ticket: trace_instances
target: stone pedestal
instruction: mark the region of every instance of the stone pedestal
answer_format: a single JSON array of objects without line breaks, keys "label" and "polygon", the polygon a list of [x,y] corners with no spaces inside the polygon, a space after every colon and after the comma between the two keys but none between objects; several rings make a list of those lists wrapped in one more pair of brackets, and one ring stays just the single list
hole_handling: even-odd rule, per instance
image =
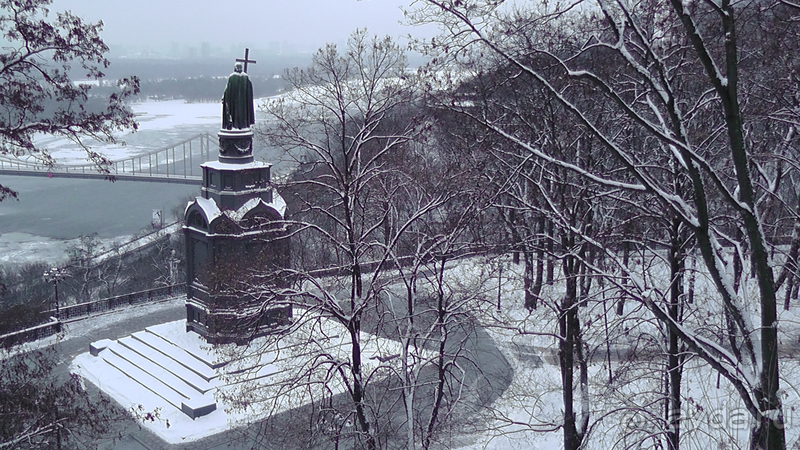
[{"label": "stone pedestal", "polygon": [[241,129],[222,130],[218,133],[219,145],[219,162],[240,163],[253,162],[252,149],[253,132],[251,128],[240,130]]},{"label": "stone pedestal", "polygon": [[240,130],[221,130],[218,135],[220,142],[220,160],[202,164],[203,178],[202,196],[195,199],[186,209],[184,231],[186,239],[187,271],[187,331],[195,331],[211,343],[245,343],[254,337],[263,335],[286,323],[291,318],[292,310],[277,293],[286,283],[279,271],[288,266],[289,244],[283,219],[286,204],[271,184],[270,175],[271,164],[254,160],[252,153],[252,130]]}]

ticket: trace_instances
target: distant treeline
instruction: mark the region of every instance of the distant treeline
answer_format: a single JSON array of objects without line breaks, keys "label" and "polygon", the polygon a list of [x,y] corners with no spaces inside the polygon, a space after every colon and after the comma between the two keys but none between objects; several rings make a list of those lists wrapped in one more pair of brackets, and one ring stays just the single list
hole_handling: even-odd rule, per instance
[{"label": "distant treeline", "polygon": [[[135,74],[140,80],[148,80],[185,79],[199,77],[210,77],[227,76],[233,71],[234,59],[228,58],[188,59],[135,59],[117,58],[111,60],[111,64],[104,72],[109,80],[125,78]],[[274,75],[281,75],[285,69],[295,67],[305,67],[310,63],[311,55],[275,56],[268,57],[251,52],[251,58],[257,60],[256,64],[249,65],[248,74],[253,78],[263,77],[270,78]],[[72,75],[74,79],[81,79],[83,72],[76,69]]]},{"label": "distant treeline", "polygon": [[[221,100],[226,83],[226,77],[197,77],[195,78],[158,80],[141,82],[141,95],[150,98],[179,98],[191,102],[212,102]],[[265,77],[251,77],[255,97],[263,97],[278,94],[284,88],[285,84],[281,78]]]},{"label": "distant treeline", "polygon": [[[164,79],[156,80],[144,80],[140,82],[141,98],[172,99],[183,99],[189,102],[215,102],[221,100],[226,83],[226,77],[199,76],[201,77]],[[278,94],[284,88],[285,84],[281,78],[256,76],[251,77],[255,97],[263,97]],[[92,89],[92,93],[102,96],[107,96],[117,88],[110,86],[97,86]]]},{"label": "distant treeline", "polygon": [[[227,58],[189,59],[134,59],[119,58],[111,60],[111,65],[105,70],[107,86],[94,86],[91,95],[107,96],[114,91],[113,80],[120,79],[134,75],[140,78],[141,96],[157,98],[179,98],[191,102],[219,101],[223,93],[227,77],[233,70],[233,60]],[[252,56],[259,62],[248,67],[248,73],[254,85],[254,93],[257,98],[277,94],[283,86],[282,78],[276,78],[288,68],[307,65],[310,59],[309,55],[257,57]],[[76,69],[72,76],[77,80],[81,79],[82,73]]]}]

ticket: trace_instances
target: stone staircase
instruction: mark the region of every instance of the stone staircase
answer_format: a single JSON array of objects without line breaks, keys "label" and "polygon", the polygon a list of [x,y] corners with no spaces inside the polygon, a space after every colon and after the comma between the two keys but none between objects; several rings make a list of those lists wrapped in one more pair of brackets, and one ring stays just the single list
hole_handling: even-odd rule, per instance
[{"label": "stone staircase", "polygon": [[221,384],[218,369],[226,363],[217,361],[212,350],[203,346],[198,335],[191,333],[187,333],[189,339],[198,341],[188,345],[184,342],[175,343],[171,336],[163,335],[159,325],[114,341],[106,339],[90,344],[90,354],[101,359],[112,368],[135,382],[131,389],[143,388],[158,396],[193,419],[210,413],[218,408],[213,394]]},{"label": "stone staircase", "polygon": [[[326,379],[328,367],[324,364],[312,369],[321,354],[332,360],[347,361],[352,352],[346,331],[341,325],[323,317],[316,320],[308,320],[278,339],[259,338],[246,347],[237,347],[232,344],[212,346],[196,333],[186,331],[186,320],[180,320],[153,326],[119,339],[92,342],[89,352],[77,356],[70,367],[71,371],[91,382],[125,409],[130,408],[143,426],[171,444],[186,444],[200,438],[227,431],[233,425],[248,423],[291,409],[311,404],[316,396],[345,394],[347,386],[334,378]],[[362,354],[365,371],[369,373],[383,367],[400,368],[401,343],[365,333],[362,337]],[[297,382],[298,371],[313,370],[313,379],[326,380],[325,384]],[[436,355],[426,351],[420,356],[428,361]],[[237,404],[243,394],[245,402]],[[152,420],[150,412],[159,414]]]}]

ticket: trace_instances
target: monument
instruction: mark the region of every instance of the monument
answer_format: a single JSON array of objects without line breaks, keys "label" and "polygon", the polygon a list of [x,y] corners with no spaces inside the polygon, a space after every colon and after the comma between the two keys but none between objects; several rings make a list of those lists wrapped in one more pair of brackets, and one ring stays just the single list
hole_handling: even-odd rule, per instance
[{"label": "monument", "polygon": [[[321,354],[329,361],[346,361],[353,355],[346,326],[325,316],[295,324],[297,332],[281,334],[280,339],[256,341],[257,352],[234,352],[210,344],[245,343],[283,327],[292,318],[292,306],[279,295],[287,282],[280,271],[288,265],[289,245],[284,219],[286,204],[271,183],[270,164],[253,159],[253,131],[254,117],[252,85],[247,75],[248,52],[241,66],[237,65],[229,80],[223,99],[218,161],[204,162],[201,195],[187,205],[183,230],[186,240],[187,280],[186,319],[150,326],[122,338],[102,339],[90,343],[88,352],[76,357],[69,369],[90,381],[125,408],[135,411],[140,424],[168,443],[184,447],[201,438],[230,430],[231,424],[251,423],[299,406],[314,405],[314,399],[347,394],[345,383],[312,383],[297,390],[297,367],[318,367],[311,380],[326,380],[329,375],[327,364],[316,365]],[[396,364],[400,358],[382,356],[403,354],[400,343],[377,336],[363,339],[361,347],[364,374],[386,373],[387,364]],[[251,392],[265,393],[276,402],[257,402],[244,408],[227,400]],[[402,370],[396,365],[389,370]]]},{"label": "monument", "polygon": [[187,273],[186,329],[197,333],[213,344],[234,342],[241,345],[255,337],[264,335],[291,318],[292,308],[282,303],[275,293],[286,281],[276,274],[288,265],[289,243],[283,219],[286,205],[271,183],[270,164],[253,159],[253,132],[251,127],[255,122],[252,84],[246,72],[249,55],[246,49],[245,58],[237,61],[229,78],[222,100],[222,124],[219,133],[219,160],[202,164],[203,180],[200,197],[189,203],[185,212],[185,226]]},{"label": "monument", "polygon": [[[246,343],[257,337],[273,332],[291,319],[293,309],[278,294],[286,282],[280,271],[288,265],[289,245],[287,231],[283,221],[286,205],[271,183],[270,164],[255,160],[253,154],[253,133],[250,127],[255,122],[252,85],[246,73],[248,52],[242,64],[237,64],[229,80],[223,99],[222,125],[219,134],[219,159],[202,164],[203,180],[201,195],[187,205],[183,230],[186,240],[187,278],[186,321],[175,321],[153,326],[116,340],[102,339],[91,343],[89,353],[79,356],[71,370],[80,373],[124,405],[139,405],[149,411],[161,410],[165,417],[166,428],[160,428],[178,443],[189,437],[181,430],[197,419],[215,412],[225,418],[227,413],[218,409],[217,393],[240,386],[220,376],[231,362],[207,344]],[[234,370],[268,373],[274,359],[268,362],[258,360],[236,361]],[[204,422],[204,433],[221,432],[220,423],[227,429],[227,420]],[[169,423],[185,425],[171,427]]]}]

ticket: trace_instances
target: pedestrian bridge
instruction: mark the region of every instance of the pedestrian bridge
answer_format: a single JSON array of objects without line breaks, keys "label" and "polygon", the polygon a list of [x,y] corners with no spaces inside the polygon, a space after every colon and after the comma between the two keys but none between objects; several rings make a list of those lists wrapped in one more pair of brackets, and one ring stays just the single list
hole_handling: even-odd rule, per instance
[{"label": "pedestrian bridge", "polygon": [[103,172],[94,164],[48,166],[41,163],[12,158],[0,157],[0,175],[39,176],[55,178],[107,179],[111,177],[116,180],[142,181],[164,183],[189,184],[200,184],[202,180],[201,164],[217,157],[219,146],[216,137],[204,133],[165,148],[130,158],[114,161],[108,167],[108,172]]}]

